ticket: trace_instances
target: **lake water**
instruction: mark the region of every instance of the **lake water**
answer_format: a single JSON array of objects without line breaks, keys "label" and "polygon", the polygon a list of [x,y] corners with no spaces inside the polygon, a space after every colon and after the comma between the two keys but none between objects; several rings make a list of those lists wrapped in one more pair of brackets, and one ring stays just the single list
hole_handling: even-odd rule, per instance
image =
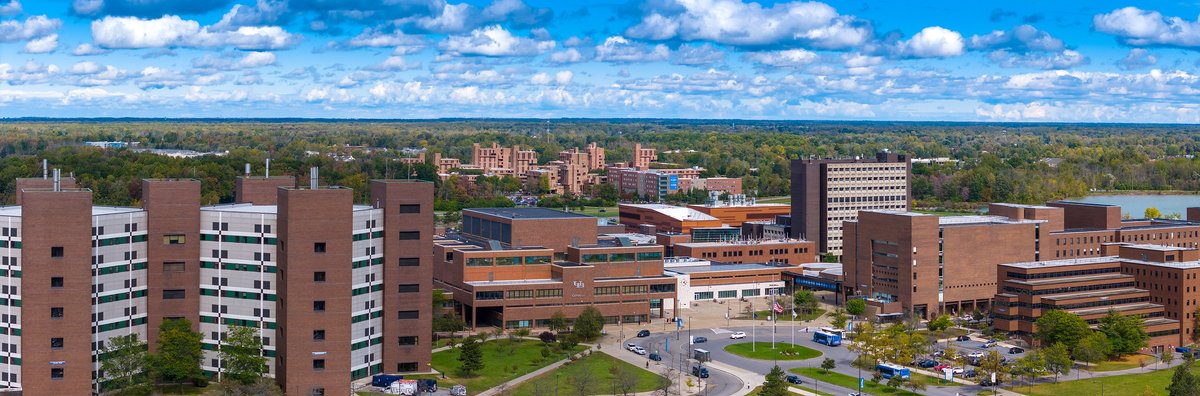
[{"label": "lake water", "polygon": [[1093,195],[1084,198],[1070,199],[1070,201],[1116,205],[1121,206],[1124,213],[1134,218],[1142,218],[1147,207],[1156,207],[1164,216],[1173,213],[1178,213],[1186,217],[1186,207],[1200,207],[1200,195]]}]

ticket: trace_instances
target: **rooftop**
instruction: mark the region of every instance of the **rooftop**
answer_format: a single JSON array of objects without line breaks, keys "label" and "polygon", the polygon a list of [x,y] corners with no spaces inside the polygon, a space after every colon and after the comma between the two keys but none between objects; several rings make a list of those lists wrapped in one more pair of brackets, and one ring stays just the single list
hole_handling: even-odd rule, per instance
[{"label": "rooftop", "polygon": [[1119,258],[1115,256],[1102,256],[1100,257],[1077,258],[1043,261],[1017,263],[1011,263],[999,264],[1002,266],[1027,269],[1059,267],[1078,265],[1099,264],[1116,262]]},{"label": "rooftop", "polygon": [[619,204],[619,207],[630,207],[654,211],[671,218],[675,220],[684,221],[716,221],[720,219],[691,208],[662,204]]},{"label": "rooftop", "polygon": [[576,218],[590,218],[594,217],[577,213],[566,212],[553,209],[532,207],[524,207],[522,208],[469,208],[463,210],[473,212],[515,220],[526,219],[553,219]]},{"label": "rooftop", "polygon": [[[102,206],[92,206],[92,216],[115,214],[143,212],[143,209],[135,207],[124,207]],[[0,206],[0,216],[9,216],[18,217],[22,215],[22,207],[13,205],[14,206]]]},{"label": "rooftop", "polygon": [[[234,204],[224,204],[200,207],[202,211],[211,211],[228,212],[245,213],[268,214],[276,214],[278,210],[278,205],[259,205],[247,203],[236,203]],[[368,205],[353,205],[351,210],[356,211],[370,210],[372,207]]]},{"label": "rooftop", "polygon": [[786,265],[754,264],[718,264],[714,263],[710,265],[682,266],[665,268],[664,271],[673,272],[684,274],[713,272],[732,271],[757,270],[791,268],[794,266]]},{"label": "rooftop", "polygon": [[674,244],[677,246],[698,247],[716,247],[742,245],[776,245],[802,243],[807,242],[807,241],[796,239],[769,239],[765,240],[733,240],[725,242],[686,242]]},{"label": "rooftop", "polygon": [[979,224],[1016,224],[1039,223],[1044,222],[1044,220],[1016,220],[1003,216],[981,215],[966,215],[964,216],[943,216],[939,218],[939,225],[956,225]]},{"label": "rooftop", "polygon": [[1057,209],[1054,207],[1043,205],[1016,204],[1012,203],[993,203],[996,205],[1019,208],[1034,209]]}]

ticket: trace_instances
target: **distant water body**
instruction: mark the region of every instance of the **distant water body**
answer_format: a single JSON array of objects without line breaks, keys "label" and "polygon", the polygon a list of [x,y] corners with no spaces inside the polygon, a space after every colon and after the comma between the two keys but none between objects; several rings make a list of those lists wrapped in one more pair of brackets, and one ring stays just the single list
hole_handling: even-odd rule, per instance
[{"label": "distant water body", "polygon": [[1116,205],[1121,206],[1123,213],[1135,218],[1142,218],[1146,208],[1155,207],[1164,215],[1178,213],[1186,217],[1186,207],[1200,207],[1200,195],[1092,195],[1082,198],[1070,199],[1070,201]]}]

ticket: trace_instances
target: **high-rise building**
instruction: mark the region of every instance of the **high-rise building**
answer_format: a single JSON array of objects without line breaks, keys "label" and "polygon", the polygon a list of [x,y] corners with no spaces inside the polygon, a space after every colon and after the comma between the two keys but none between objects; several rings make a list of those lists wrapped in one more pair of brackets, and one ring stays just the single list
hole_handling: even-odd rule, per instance
[{"label": "high-rise building", "polygon": [[432,183],[383,180],[371,181],[371,205],[354,205],[350,189],[310,184],[300,189],[291,177],[238,181],[238,203],[201,207],[198,180],[158,179],[143,181],[141,208],[94,206],[89,190],[67,187],[57,179],[17,190],[21,205],[0,207],[0,356],[0,387],[42,394],[87,394],[103,390],[97,355],[114,336],[137,334],[154,349],[161,322],[186,318],[204,336],[202,369],[216,380],[221,376],[220,348],[230,325],[254,327],[262,338],[269,371],[288,394],[315,395],[345,391],[351,381],[379,373],[427,371],[430,358],[432,270]]},{"label": "high-rise building", "polygon": [[821,252],[838,256],[842,255],[843,235],[843,222],[857,219],[859,210],[908,210],[911,196],[910,189],[910,160],[906,155],[881,152],[873,159],[801,159],[791,161],[792,237],[816,241]]}]

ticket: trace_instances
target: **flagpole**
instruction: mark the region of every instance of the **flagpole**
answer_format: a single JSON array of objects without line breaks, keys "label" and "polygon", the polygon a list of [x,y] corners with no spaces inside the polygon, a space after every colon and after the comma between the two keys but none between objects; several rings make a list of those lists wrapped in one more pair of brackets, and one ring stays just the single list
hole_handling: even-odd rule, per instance
[{"label": "flagpole", "polygon": [[778,314],[775,309],[778,304],[776,295],[772,292],[773,302],[771,310],[773,322],[772,335],[772,342],[771,349],[774,350],[775,348],[775,336],[777,325]]}]

